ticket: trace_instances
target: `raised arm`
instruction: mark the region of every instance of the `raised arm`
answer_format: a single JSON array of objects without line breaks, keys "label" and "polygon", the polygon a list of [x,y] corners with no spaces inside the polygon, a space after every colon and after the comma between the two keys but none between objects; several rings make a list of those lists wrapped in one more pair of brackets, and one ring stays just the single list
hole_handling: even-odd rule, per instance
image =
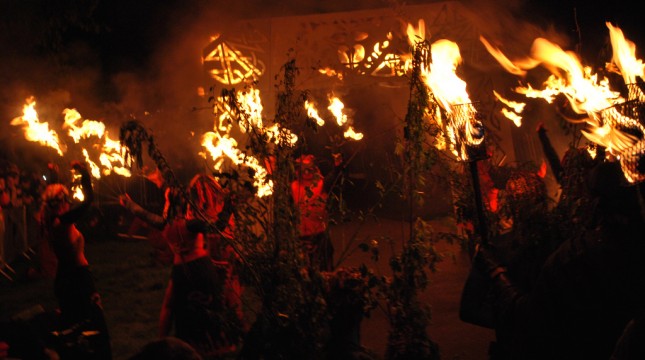
[{"label": "raised arm", "polygon": [[71,164],[73,169],[81,174],[81,188],[83,195],[83,199],[79,205],[63,214],[59,218],[62,224],[67,224],[76,222],[81,216],[85,214],[90,207],[94,199],[94,195],[91,181],[91,177],[85,165],[79,162],[75,162]]}]

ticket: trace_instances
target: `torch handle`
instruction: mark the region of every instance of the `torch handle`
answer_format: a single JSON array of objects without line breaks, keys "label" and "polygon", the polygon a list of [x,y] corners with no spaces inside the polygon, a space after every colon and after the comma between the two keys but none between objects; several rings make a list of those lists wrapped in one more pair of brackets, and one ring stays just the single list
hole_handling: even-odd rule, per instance
[{"label": "torch handle", "polygon": [[[476,225],[476,229],[480,236],[482,245],[488,245],[488,231],[487,220],[485,214],[483,201],[482,197],[481,190],[477,161],[470,161],[469,164],[472,178],[473,190],[475,202],[477,217]],[[471,252],[474,252],[474,245],[471,240],[470,248]]]}]

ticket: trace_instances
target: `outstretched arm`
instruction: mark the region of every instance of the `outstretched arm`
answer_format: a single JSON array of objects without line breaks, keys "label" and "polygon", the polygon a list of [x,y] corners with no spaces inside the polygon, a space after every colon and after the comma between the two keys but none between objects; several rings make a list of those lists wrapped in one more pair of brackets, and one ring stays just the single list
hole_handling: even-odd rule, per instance
[{"label": "outstretched arm", "polygon": [[163,217],[147,210],[142,207],[133,200],[131,199],[129,195],[125,194],[119,197],[119,201],[122,206],[132,213],[137,217],[143,220],[147,223],[160,230],[164,228],[166,221]]}]

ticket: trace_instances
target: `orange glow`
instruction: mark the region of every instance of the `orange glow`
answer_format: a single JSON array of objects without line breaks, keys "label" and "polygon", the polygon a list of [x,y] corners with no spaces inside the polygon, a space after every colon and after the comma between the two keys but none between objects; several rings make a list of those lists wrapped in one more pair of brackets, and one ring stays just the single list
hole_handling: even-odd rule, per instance
[{"label": "orange glow", "polygon": [[450,140],[450,147],[453,154],[462,160],[468,160],[466,147],[480,145],[483,141],[483,136],[477,128],[481,127],[476,118],[476,110],[472,103],[466,90],[466,82],[459,78],[456,73],[457,66],[461,63],[462,59],[457,44],[449,40],[441,39],[431,44],[431,54],[432,62],[429,67],[429,71],[424,71],[425,81],[438,103],[445,111],[449,120],[445,125],[445,133]]},{"label": "orange glow", "polygon": [[[642,60],[636,58],[636,47],[634,43],[625,38],[621,29],[612,25],[611,23],[607,22],[606,25],[608,27],[613,51],[612,62],[617,68],[617,72],[622,75],[626,84],[632,84],[636,83],[636,77],[645,78],[645,65]],[[639,93],[638,97],[639,101],[645,101],[642,91],[638,88]]]},{"label": "orange glow", "polygon": [[332,114],[335,117],[337,125],[344,128],[344,137],[348,139],[355,140],[361,140],[364,134],[355,132],[351,125],[350,120],[348,116],[344,111],[345,106],[343,102],[337,97],[332,94],[329,94],[329,99],[330,103],[328,109]]},{"label": "orange glow", "polygon": [[305,100],[305,104],[304,105],[307,112],[308,117],[309,117],[315,120],[318,126],[322,126],[326,123],[325,122],[319,115],[317,109],[316,109],[314,104],[308,100]]},{"label": "orange glow", "polygon": [[330,104],[328,107],[328,109],[332,114],[335,118],[338,126],[343,126],[348,120],[348,116],[343,113],[344,103],[340,99],[332,95],[331,94],[329,98]]},{"label": "orange glow", "polygon": [[415,45],[426,40],[426,30],[425,23],[423,19],[418,19],[418,26],[416,27],[408,22],[406,33],[407,32],[408,41],[411,46]]},{"label": "orange glow", "polygon": [[507,118],[514,122],[517,127],[521,127],[522,123],[522,116],[518,115],[523,112],[526,103],[517,102],[503,98],[500,94],[495,91],[493,92],[496,98],[503,104],[512,109],[511,110],[504,108],[501,109],[502,114]]},{"label": "orange glow", "polygon": [[202,145],[208,152],[215,162],[214,167],[217,170],[222,169],[227,159],[237,166],[243,165],[251,168],[255,170],[254,185],[258,190],[257,197],[271,196],[273,185],[272,181],[267,179],[267,171],[255,157],[243,153],[237,147],[237,141],[227,134],[221,135],[215,132],[208,132],[202,136]]},{"label": "orange glow", "polygon": [[[567,98],[573,110],[577,113],[587,115],[586,122],[587,128],[582,130],[582,134],[591,141],[606,148],[606,152],[620,161],[623,172],[629,182],[645,181],[645,175],[637,172],[638,162],[645,154],[645,127],[637,119],[638,114],[637,105],[633,101],[643,102],[645,97],[638,87],[630,87],[629,99],[624,99],[619,92],[611,90],[609,80],[593,73],[591,68],[582,64],[575,53],[563,50],[558,46],[540,37],[533,42],[529,59],[512,62],[500,52],[482,40],[491,54],[511,73],[524,75],[524,71],[541,64],[552,73],[544,84],[544,89],[535,89],[528,85],[516,88],[516,92],[529,97],[541,98],[550,103],[561,93]],[[626,40],[621,30],[607,22],[613,49],[613,56],[608,68],[622,75],[623,79],[628,86],[635,83],[638,76],[642,78],[645,70],[642,60],[635,58],[636,46],[630,41]]]},{"label": "orange glow", "polygon": [[64,119],[63,128],[69,128],[68,135],[73,139],[75,143],[79,143],[81,138],[87,138],[94,136],[101,138],[105,132],[105,125],[101,122],[90,120],[83,120],[80,127],[76,126],[76,122],[81,119],[81,116],[76,109],[66,109],[63,111]]},{"label": "orange glow", "polygon": [[347,138],[354,140],[358,140],[357,141],[362,139],[364,135],[362,133],[358,133],[350,126],[345,130],[344,135],[344,137]]},{"label": "orange glow", "polygon": [[14,126],[23,126],[24,134],[26,139],[33,142],[37,142],[45,146],[55,149],[60,156],[63,156],[63,152],[58,135],[55,131],[50,129],[48,123],[46,122],[41,123],[39,119],[38,114],[35,108],[36,104],[34,97],[31,97],[26,100],[26,103],[23,107],[23,115],[12,120],[10,124]]}]

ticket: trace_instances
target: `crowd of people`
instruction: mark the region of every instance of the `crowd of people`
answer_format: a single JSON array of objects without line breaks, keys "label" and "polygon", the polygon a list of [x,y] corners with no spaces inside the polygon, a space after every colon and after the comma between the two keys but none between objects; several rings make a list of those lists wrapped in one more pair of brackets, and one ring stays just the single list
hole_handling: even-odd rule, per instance
[{"label": "crowd of people", "polygon": [[[542,171],[488,167],[482,175],[491,231],[475,252],[472,270],[462,295],[461,314],[462,320],[494,329],[497,338],[491,347],[490,359],[633,359],[634,354],[643,354],[642,338],[645,309],[645,243],[641,240],[645,229],[645,184],[630,184],[625,178],[617,161],[606,161],[603,153],[593,159],[586,149],[572,147],[560,158],[551,145],[545,128],[541,126],[536,130],[550,168],[562,191],[555,206],[549,205]],[[235,352],[247,327],[242,311],[242,288],[234,264],[237,255],[231,241],[236,234],[235,197],[212,176],[199,173],[185,187],[168,184],[162,176],[153,177],[164,195],[163,211],[146,210],[126,193],[119,195],[119,204],[134,216],[155,229],[172,254],[172,268],[159,314],[158,339],[131,358],[139,359],[154,351],[177,352],[194,359],[215,359]],[[94,196],[91,177],[84,163],[74,161],[69,167],[80,176],[81,201],[72,201],[69,184],[62,181],[57,168],[50,164],[47,176],[33,176],[11,164],[5,166],[0,181],[0,202],[2,209],[0,258],[6,277],[12,275],[5,249],[14,249],[12,256],[39,256],[37,272],[54,277],[54,291],[58,304],[57,328],[61,331],[85,331],[93,334],[90,347],[54,349],[62,359],[110,359],[112,355],[109,332],[88,260],[84,251],[86,234],[79,230],[78,221],[91,209]],[[298,233],[306,265],[321,271],[332,271],[334,250],[329,236],[327,204],[330,190],[344,169],[343,158],[335,154],[333,170],[323,177],[313,155],[303,155],[294,160],[295,175],[290,187],[294,207],[300,215]],[[11,354],[11,343],[0,338],[0,358]],[[40,229],[31,240],[26,228]]]},{"label": "crowd of people", "polygon": [[[157,230],[156,235],[162,238],[172,253],[172,270],[161,307],[158,327],[159,345],[188,347],[201,359],[214,359],[235,352],[245,329],[241,300],[242,288],[232,262],[237,255],[230,245],[235,230],[234,201],[213,176],[197,173],[186,187],[169,185],[162,176],[153,177],[164,194],[165,204],[161,213],[146,209],[135,202],[126,192],[119,196],[119,204],[134,216]],[[110,359],[112,355],[109,332],[102,308],[99,290],[95,285],[89,262],[85,254],[85,234],[79,230],[79,222],[90,210],[95,199],[91,177],[85,164],[73,161],[70,169],[81,177],[76,182],[82,192],[81,201],[72,199],[69,183],[62,181],[57,167],[50,163],[47,175],[30,182],[22,181],[16,165],[11,165],[1,183],[3,212],[3,239],[9,239],[13,248],[16,236],[28,217],[34,221],[37,240],[20,239],[23,249],[38,255],[33,272],[54,277],[54,293],[58,303],[55,331],[91,333],[88,346],[59,347],[53,350],[44,345],[40,356],[46,360],[52,352],[64,359]],[[321,271],[332,271],[333,251],[327,228],[326,198],[333,179],[339,175],[342,159],[336,156],[336,169],[324,179],[310,154],[296,160],[299,170],[292,184],[294,206],[299,210],[302,247],[310,266],[315,266]],[[12,354],[11,341],[0,338],[0,358]],[[10,211],[15,208],[21,208],[23,217],[15,221]],[[157,347],[150,345],[143,353]]]}]

